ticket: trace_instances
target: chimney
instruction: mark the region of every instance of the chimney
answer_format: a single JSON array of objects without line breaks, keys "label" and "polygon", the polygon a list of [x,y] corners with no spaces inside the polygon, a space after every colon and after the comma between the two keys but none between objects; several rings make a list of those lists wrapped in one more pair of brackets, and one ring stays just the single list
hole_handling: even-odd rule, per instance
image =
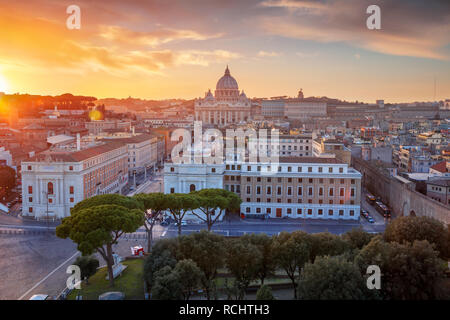
[{"label": "chimney", "polygon": [[80,151],[81,150],[81,146],[80,133],[77,133],[76,140],[76,145],[77,151]]}]

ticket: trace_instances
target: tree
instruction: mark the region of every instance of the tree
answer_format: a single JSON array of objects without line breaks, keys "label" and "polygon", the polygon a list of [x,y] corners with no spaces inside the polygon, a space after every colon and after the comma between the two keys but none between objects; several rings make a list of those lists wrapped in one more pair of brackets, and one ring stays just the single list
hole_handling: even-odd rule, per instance
[{"label": "tree", "polygon": [[174,268],[174,272],[178,274],[179,281],[182,287],[182,295],[185,300],[189,300],[191,295],[194,290],[198,289],[201,282],[200,280],[202,275],[202,271],[198,267],[194,261],[190,259],[186,259],[178,262]]},{"label": "tree", "polygon": [[260,253],[260,258],[254,263],[257,267],[257,277],[261,280],[261,284],[264,284],[264,280],[269,276],[274,274],[277,266],[274,257],[273,243],[273,239],[266,234],[260,233],[262,234],[257,234],[243,235],[242,239],[252,244],[257,248]]},{"label": "tree", "polygon": [[[235,193],[222,189],[202,189],[202,190],[191,192],[191,194],[196,196],[198,201],[198,209],[203,213],[201,214],[194,212],[192,213],[207,224],[208,231],[210,231],[214,223],[221,217],[223,213],[227,210],[231,211],[238,210],[242,201]],[[217,213],[217,209],[219,212]]]},{"label": "tree", "polygon": [[340,255],[349,249],[349,244],[338,236],[327,232],[322,233],[317,233],[310,236],[312,244],[310,254],[310,261],[313,263],[317,256],[323,256],[327,255],[332,256]]},{"label": "tree", "polygon": [[261,285],[256,294],[256,300],[274,300],[274,299],[271,288],[269,286],[265,285]]},{"label": "tree", "polygon": [[353,228],[353,229],[349,231],[342,235],[343,239],[348,242],[348,243],[352,249],[361,249],[370,242],[374,235],[370,234],[366,232],[361,228]]},{"label": "tree", "polygon": [[76,204],[71,210],[71,214],[81,210],[98,206],[103,205],[116,205],[130,209],[136,209],[143,210],[143,206],[140,202],[133,198],[117,194],[105,194],[103,195],[98,195],[84,200]]},{"label": "tree", "polygon": [[238,299],[242,300],[251,281],[257,279],[259,266],[256,262],[261,261],[261,254],[257,247],[244,239],[240,238],[241,239],[234,239],[227,241],[225,260],[227,268],[234,277],[239,293]]},{"label": "tree", "polygon": [[87,255],[91,254],[96,251],[100,254],[107,264],[108,273],[110,285],[114,285],[113,271],[112,266],[113,266],[112,245],[117,243],[117,241],[123,233],[130,233],[136,231],[143,222],[141,210],[135,209],[131,210],[119,205],[112,204],[108,205],[96,205],[79,210],[72,210],[71,216],[64,218],[61,223],[56,229],[56,235],[61,238],[69,238],[78,244],[78,249],[82,254]]},{"label": "tree", "polygon": [[141,194],[143,193],[134,196],[137,200],[141,202],[144,209],[144,226],[147,232],[147,252],[151,251],[153,236],[153,228],[156,223],[162,220],[163,216],[163,212],[168,209],[169,205],[167,201],[167,197],[162,193]]},{"label": "tree", "polygon": [[167,203],[169,204],[168,208],[167,208],[177,224],[178,228],[178,235],[181,236],[182,227],[181,223],[184,217],[187,212],[192,211],[198,208],[199,204],[196,196],[189,194],[183,194],[177,193],[179,194],[167,194],[166,197]]},{"label": "tree", "polygon": [[168,266],[174,268],[177,262],[176,260],[168,249],[156,250],[154,249],[146,258],[144,264],[144,278],[147,283],[149,291],[151,291],[153,286],[155,283],[155,275],[158,271],[164,267]]},{"label": "tree", "polygon": [[158,300],[182,300],[182,287],[179,276],[170,266],[166,266],[158,270],[155,274],[155,282],[152,288],[152,298]]},{"label": "tree", "polygon": [[298,285],[298,298],[304,300],[357,300],[364,299],[370,294],[361,275],[357,266],[351,262],[347,261],[341,257],[318,256],[313,263],[307,263],[301,272]]},{"label": "tree", "polygon": [[192,259],[197,265],[203,273],[201,280],[202,285],[205,290],[207,299],[210,301],[213,282],[217,275],[217,270],[224,265],[224,257],[225,253],[223,237],[204,230],[202,231],[185,236],[179,238],[179,251],[180,259]]},{"label": "tree", "polygon": [[82,279],[86,279],[86,283],[88,283],[88,279],[93,275],[96,273],[97,269],[99,266],[99,261],[95,258],[92,256],[80,256],[75,260],[74,265],[80,266],[81,276]]},{"label": "tree", "polygon": [[274,245],[275,259],[278,265],[286,272],[292,283],[294,291],[294,297],[297,298],[297,286],[296,279],[305,263],[309,260],[312,242],[310,235],[302,231],[297,231],[290,233],[282,232],[274,238]]},{"label": "tree", "polygon": [[15,186],[16,182],[16,173],[14,169],[8,166],[0,166],[0,190],[3,189],[5,190],[5,194],[9,194],[11,190]]},{"label": "tree", "polygon": [[390,243],[385,241],[380,237],[375,237],[370,243],[361,250],[355,260],[362,272],[366,272],[367,266],[372,265],[376,265],[380,267],[382,273],[381,284],[381,294],[384,299],[406,300],[442,299],[442,292],[439,286],[445,276],[444,271],[447,268],[446,263],[439,258],[439,254],[428,241],[414,241],[412,244],[408,242],[402,244],[395,242]]},{"label": "tree", "polygon": [[412,243],[416,240],[426,240],[435,247],[436,250],[439,251],[441,259],[450,257],[450,234],[447,228],[440,221],[430,217],[404,216],[396,219],[386,227],[384,234],[384,239],[388,242],[394,242],[402,243],[407,242]]}]

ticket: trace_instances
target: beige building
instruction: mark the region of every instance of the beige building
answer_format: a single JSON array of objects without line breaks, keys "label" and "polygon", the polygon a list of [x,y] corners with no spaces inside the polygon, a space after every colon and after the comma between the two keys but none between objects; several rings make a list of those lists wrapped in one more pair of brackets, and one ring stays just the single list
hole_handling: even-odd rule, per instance
[{"label": "beige building", "polygon": [[268,216],[273,218],[290,217],[295,218],[346,219],[357,220],[359,216],[361,193],[361,174],[346,164],[330,158],[296,157],[281,157],[278,165],[274,167],[258,163],[245,163],[238,165],[227,164],[224,176],[224,189],[238,193],[243,201],[241,205],[241,213],[247,216]]},{"label": "beige building", "polygon": [[195,102],[195,120],[204,122],[202,124],[211,124],[221,126],[225,126],[229,124],[235,124],[249,120],[251,115],[251,102],[247,97],[243,91],[240,93],[237,81],[232,77],[227,65],[225,73],[217,82],[214,97],[209,89],[205,96],[203,99],[197,99]]},{"label": "beige building", "polygon": [[96,195],[103,194],[120,193],[122,189],[128,182],[128,173],[127,162],[128,158],[127,147],[124,143],[116,141],[108,141],[89,146],[80,150],[80,146],[72,150],[49,151],[38,155],[29,161],[24,161],[21,166],[22,182],[23,215],[41,219],[60,219],[70,215],[70,209],[78,202]]}]

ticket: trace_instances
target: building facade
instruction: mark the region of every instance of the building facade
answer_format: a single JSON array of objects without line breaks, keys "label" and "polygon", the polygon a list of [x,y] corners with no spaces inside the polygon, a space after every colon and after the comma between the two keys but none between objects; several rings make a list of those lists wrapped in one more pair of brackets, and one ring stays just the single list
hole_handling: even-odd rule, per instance
[{"label": "building facade", "polygon": [[248,217],[261,217],[280,218],[285,217],[298,218],[359,220],[361,189],[361,174],[346,164],[331,158],[295,157],[280,157],[280,164],[270,165],[259,163],[229,163],[218,165],[196,164],[180,164],[166,163],[164,175],[164,193],[187,193],[191,191],[206,188],[223,188],[239,195],[243,201],[241,205],[241,215]]},{"label": "building facade", "polygon": [[197,99],[194,104],[196,121],[201,121],[205,124],[224,126],[231,124],[235,124],[249,120],[251,116],[251,102],[247,97],[243,90],[240,94],[237,81],[231,76],[228,66],[226,67],[225,74],[217,81],[214,97],[209,89],[205,96],[203,99]]},{"label": "building facade", "polygon": [[70,152],[64,152],[40,154],[29,161],[22,162],[22,185],[23,215],[33,217],[37,219],[60,219],[70,215],[70,210],[76,203],[93,196],[103,194],[120,193],[122,188],[128,183],[128,157],[127,146],[120,142],[111,141],[81,150]]}]

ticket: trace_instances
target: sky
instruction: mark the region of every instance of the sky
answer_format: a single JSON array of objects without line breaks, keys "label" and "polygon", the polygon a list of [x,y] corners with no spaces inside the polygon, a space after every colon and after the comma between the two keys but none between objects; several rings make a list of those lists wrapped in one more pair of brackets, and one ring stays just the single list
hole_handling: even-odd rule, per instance
[{"label": "sky", "polygon": [[[295,96],[301,87],[306,96],[325,96],[353,101],[373,102],[377,99],[384,99],[387,103],[450,99],[450,1],[366,0],[170,0],[147,1],[129,0],[34,0],[20,1],[0,0],[0,92],[52,95],[67,93],[105,97],[125,98],[129,96],[148,99],[182,98],[189,99],[203,96],[208,89],[214,90],[217,80],[222,76],[227,64],[240,87],[250,97]],[[72,31],[66,27],[67,7],[76,4],[81,8],[81,29]],[[381,30],[369,30],[366,25],[368,5],[377,4],[381,10]]]}]

